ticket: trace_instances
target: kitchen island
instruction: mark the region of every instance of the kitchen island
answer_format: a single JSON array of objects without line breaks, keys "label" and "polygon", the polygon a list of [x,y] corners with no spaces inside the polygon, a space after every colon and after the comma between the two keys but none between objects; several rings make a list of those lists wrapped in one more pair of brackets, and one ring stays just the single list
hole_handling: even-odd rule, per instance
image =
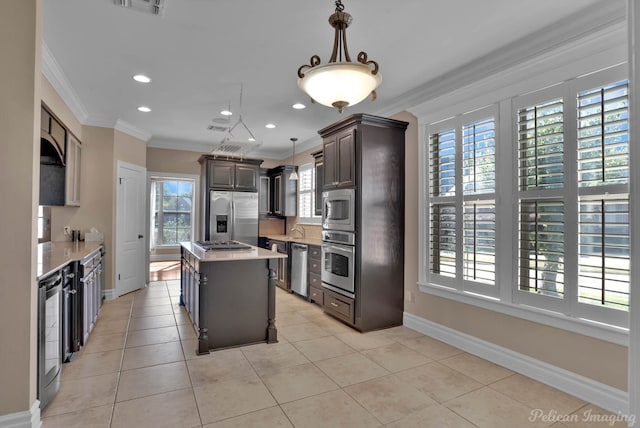
[{"label": "kitchen island", "polygon": [[275,283],[277,259],[287,257],[286,255],[252,246],[242,250],[235,249],[206,251],[194,242],[182,242],[181,247],[181,289],[180,304],[185,306],[198,335],[197,355],[203,355],[215,350],[262,342],[273,343],[277,342],[277,330],[275,324]]}]

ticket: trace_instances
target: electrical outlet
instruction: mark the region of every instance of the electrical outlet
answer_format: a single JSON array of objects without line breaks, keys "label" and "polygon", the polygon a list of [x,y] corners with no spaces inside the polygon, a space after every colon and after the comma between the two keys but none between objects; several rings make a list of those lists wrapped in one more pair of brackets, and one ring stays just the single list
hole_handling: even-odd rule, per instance
[{"label": "electrical outlet", "polygon": [[415,292],[411,291],[410,290],[409,297],[409,301],[413,303],[415,302]]},{"label": "electrical outlet", "polygon": [[70,235],[70,228],[69,226],[65,226],[64,229],[64,235]]}]

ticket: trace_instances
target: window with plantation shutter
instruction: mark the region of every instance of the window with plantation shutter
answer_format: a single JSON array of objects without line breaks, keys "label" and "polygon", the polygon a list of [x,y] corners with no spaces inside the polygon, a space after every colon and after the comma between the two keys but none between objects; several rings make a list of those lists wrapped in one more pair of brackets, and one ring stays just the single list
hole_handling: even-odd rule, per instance
[{"label": "window with plantation shutter", "polygon": [[462,124],[462,168],[463,190],[463,212],[462,216],[463,242],[463,279],[490,285],[495,284],[495,203],[493,199],[495,195],[496,150],[495,139],[495,119],[491,117]]},{"label": "window with plantation shutter", "polygon": [[565,177],[564,103],[562,97],[519,108],[517,113],[519,213],[518,278],[518,286],[521,291],[562,298],[564,291],[564,201],[555,199],[559,194],[553,189],[563,189]]},{"label": "window with plantation shutter", "polygon": [[313,163],[303,165],[298,168],[298,187],[299,191],[298,200],[298,222],[305,224],[321,224],[321,217],[315,215],[315,168]]},{"label": "window with plantation shutter", "polygon": [[431,198],[430,213],[430,259],[429,264],[430,272],[447,277],[455,278],[456,272],[456,215],[455,199],[456,171],[455,167],[456,143],[455,139],[456,133],[452,127],[432,134],[430,138],[430,175],[429,186]]},{"label": "window with plantation shutter", "polygon": [[629,177],[629,123],[628,82],[624,80],[615,83],[579,92],[577,98],[578,128],[577,134],[578,156],[578,180],[579,208],[578,231],[579,258],[578,263],[578,298],[580,303],[619,310],[628,310],[630,281],[630,230],[628,189]]},{"label": "window with plantation shutter", "polygon": [[429,265],[431,274],[462,281],[444,280],[456,288],[491,295],[495,294],[482,287],[495,284],[496,272],[496,218],[495,201],[496,179],[496,132],[495,105],[481,110],[453,118],[438,124],[430,138],[430,178],[429,182],[430,196],[430,253]]},{"label": "window with plantation shutter", "polygon": [[[526,319],[533,319],[556,327],[579,326],[576,331],[598,329],[597,325],[627,327],[631,281],[630,146],[629,85],[626,79],[627,67],[621,64],[537,88],[529,88],[491,105],[451,116],[451,105],[442,109],[447,119],[428,122],[422,168],[422,189],[427,200],[421,207],[421,236],[423,260],[420,271],[420,290],[508,314],[519,313]],[[460,106],[471,107],[489,97],[463,102]]]}]

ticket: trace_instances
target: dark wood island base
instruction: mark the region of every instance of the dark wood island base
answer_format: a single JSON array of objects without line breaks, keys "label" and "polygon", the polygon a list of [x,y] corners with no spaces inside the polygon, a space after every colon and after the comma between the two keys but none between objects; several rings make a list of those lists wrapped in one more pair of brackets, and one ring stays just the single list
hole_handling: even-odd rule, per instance
[{"label": "dark wood island base", "polygon": [[275,290],[277,259],[287,255],[253,247],[249,250],[204,252],[197,246],[190,243],[182,243],[181,252],[181,289],[180,304],[184,305],[198,334],[198,345],[196,351],[198,355],[208,354],[212,350],[216,350],[264,342],[277,343],[277,329],[275,323]]}]

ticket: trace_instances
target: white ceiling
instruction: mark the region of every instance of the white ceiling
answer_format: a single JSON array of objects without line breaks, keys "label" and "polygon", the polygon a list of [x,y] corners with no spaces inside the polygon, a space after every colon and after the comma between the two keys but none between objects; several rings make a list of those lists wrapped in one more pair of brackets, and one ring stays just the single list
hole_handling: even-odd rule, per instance
[{"label": "white ceiling", "polygon": [[[252,155],[282,158],[290,153],[290,137],[298,137],[301,150],[320,143],[316,131],[352,113],[381,114],[402,105],[403,99],[415,99],[416,94],[479,61],[532,34],[538,37],[546,31],[589,15],[596,15],[611,0],[411,0],[393,1],[371,0],[344,0],[345,11],[354,17],[347,32],[348,48],[353,59],[362,50],[379,63],[383,79],[376,102],[367,101],[347,109],[341,116],[336,110],[313,104],[297,87],[297,69],[317,53],[324,63],[329,59],[333,42],[333,30],[326,20],[335,8],[332,0],[168,0],[161,17],[114,5],[113,0],[43,0],[43,36],[48,64],[57,67],[58,83],[67,83],[63,96],[84,124],[106,126],[118,124],[142,136],[150,137],[149,145],[206,151],[226,135],[206,129],[229,104],[235,113],[231,120],[232,125],[238,119],[240,84],[244,86],[243,119],[262,145]],[[150,85],[137,84],[130,77],[142,72],[154,79]],[[303,110],[292,110],[294,102],[304,102],[308,107]],[[135,109],[140,105],[150,106],[152,113],[142,113]],[[263,126],[270,122],[277,125],[272,131]]]}]

